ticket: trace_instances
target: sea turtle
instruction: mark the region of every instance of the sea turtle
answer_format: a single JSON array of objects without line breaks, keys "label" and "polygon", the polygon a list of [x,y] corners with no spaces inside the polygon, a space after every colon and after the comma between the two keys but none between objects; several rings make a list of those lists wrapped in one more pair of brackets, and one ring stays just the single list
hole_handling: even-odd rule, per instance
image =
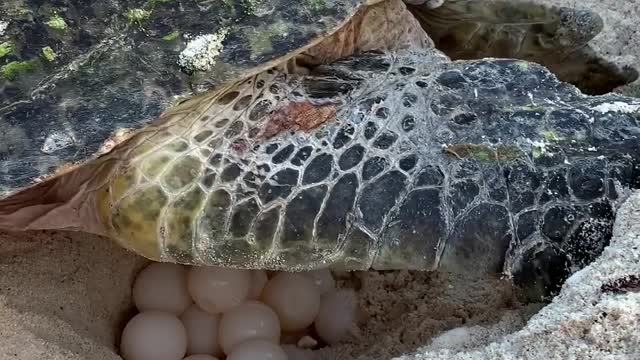
[{"label": "sea turtle", "polygon": [[[111,237],[124,247],[153,260],[199,265],[296,270],[319,268],[440,270],[472,274],[504,272],[513,275],[516,283],[534,290],[557,288],[570,272],[589,263],[608,242],[617,205],[628,189],[638,185],[639,101],[618,95],[586,96],[539,64],[521,59],[559,64],[558,57],[575,59],[601,27],[600,17],[588,11],[508,1],[407,1],[393,0],[223,1],[124,1],[46,2],[23,0],[1,4],[2,40],[9,44],[5,55],[0,110],[0,228],[12,230],[63,229],[89,232]],[[424,28],[452,49],[475,48],[482,56],[504,51],[497,42],[520,49],[505,53],[517,59],[452,60],[434,47]],[[621,83],[634,74],[609,64],[602,70]],[[476,23],[477,37],[464,35]]]}]

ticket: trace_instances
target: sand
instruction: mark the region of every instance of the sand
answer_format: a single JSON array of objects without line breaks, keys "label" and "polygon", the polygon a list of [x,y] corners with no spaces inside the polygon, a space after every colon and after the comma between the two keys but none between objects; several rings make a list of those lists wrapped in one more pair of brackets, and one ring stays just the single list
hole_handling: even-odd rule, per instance
[{"label": "sand", "polygon": [[[502,279],[467,279],[432,273],[397,271],[384,273],[366,272],[340,277],[339,285],[358,287],[363,314],[361,338],[318,351],[317,359],[388,359],[411,360],[434,359],[640,359],[640,293],[637,288],[620,293],[601,291],[602,284],[633,274],[640,275],[640,221],[640,191],[620,209],[612,243],[598,260],[569,279],[558,297],[550,305],[536,304],[524,306],[518,301],[519,295]],[[0,323],[0,359],[121,359],[116,355],[119,335],[125,323],[133,314],[130,293],[133,277],[148,261],[126,252],[105,239],[77,234],[33,232],[20,234],[3,234],[0,246]]]},{"label": "sand", "polygon": [[[0,246],[0,319],[0,359],[118,359],[117,350],[119,335],[126,321],[133,315],[134,309],[130,299],[132,281],[147,261],[123,250],[107,239],[81,234],[58,232],[29,232],[1,235]],[[470,279],[418,272],[396,271],[384,273],[366,272],[341,276],[338,283],[343,286],[357,287],[363,311],[362,338],[333,348],[327,348],[319,353],[321,359],[353,359],[357,358],[386,359],[414,351],[444,330],[465,325],[495,323],[505,316],[513,317],[504,330],[511,331],[522,326],[529,315],[534,313],[535,309],[523,310],[508,282],[498,279]]]},{"label": "sand", "polygon": [[[602,293],[601,284],[632,274],[640,275],[640,221],[640,191],[620,209],[612,243],[598,260],[569,279],[558,297],[550,305],[538,304],[523,306],[507,281],[495,278],[466,279],[445,274],[401,271],[358,273],[340,276],[339,285],[358,288],[363,315],[360,338],[318,352],[318,359],[396,359],[407,360],[438,359],[573,359],[640,359],[640,291],[632,289],[625,293]],[[130,300],[132,280],[147,261],[121,249],[105,238],[59,232],[30,232],[17,234],[2,234],[0,244],[0,321],[0,359],[116,359],[119,334],[134,310]]]},{"label": "sand", "polygon": [[[318,359],[394,359],[402,360],[459,359],[640,359],[640,293],[637,289],[619,293],[601,291],[602,284],[630,275],[640,276],[640,221],[640,192],[631,198],[619,212],[612,243],[597,261],[571,277],[551,304],[522,305],[518,296],[503,279],[466,279],[439,274],[401,271],[384,273],[366,272],[346,277],[341,283],[358,287],[363,311],[361,339],[318,351]],[[121,359],[117,353],[120,332],[135,310],[130,299],[132,280],[147,261],[120,248],[109,240],[85,234],[60,232],[30,232],[10,234],[0,234],[0,359]],[[605,30],[593,42],[594,47],[618,62],[625,62],[640,68],[640,39],[637,35],[640,5],[637,1],[585,0],[578,4],[597,10],[605,20]],[[640,95],[640,83],[636,82],[617,90],[630,95]],[[577,2],[566,0],[545,0],[557,4],[576,7]]]}]

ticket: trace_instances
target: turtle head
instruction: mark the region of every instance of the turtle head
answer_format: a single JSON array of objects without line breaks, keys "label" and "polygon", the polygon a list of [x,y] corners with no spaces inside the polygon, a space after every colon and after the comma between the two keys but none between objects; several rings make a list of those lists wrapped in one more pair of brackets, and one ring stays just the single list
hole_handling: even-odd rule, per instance
[{"label": "turtle head", "polygon": [[536,62],[550,69],[560,80],[573,84],[588,94],[602,94],[634,81],[639,77],[638,72],[627,64],[614,62],[606,56],[598,52],[588,44],[604,29],[604,21],[599,14],[590,9],[579,9],[546,5],[538,1],[508,1],[502,0],[488,1],[448,0],[437,7],[429,7],[429,1],[415,0],[405,0],[410,11],[417,19],[438,48],[453,60],[464,60],[494,57],[499,58],[513,58]]}]

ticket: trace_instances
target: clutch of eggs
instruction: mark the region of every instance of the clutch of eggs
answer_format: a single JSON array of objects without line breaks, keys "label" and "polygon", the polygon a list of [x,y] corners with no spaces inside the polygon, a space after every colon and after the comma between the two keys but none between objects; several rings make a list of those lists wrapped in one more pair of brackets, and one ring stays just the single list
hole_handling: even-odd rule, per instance
[{"label": "clutch of eggs", "polygon": [[276,272],[269,277],[264,270],[241,270],[212,267],[191,267],[167,263],[152,263],[138,274],[133,286],[133,301],[139,313],[129,320],[122,333],[120,348],[124,360],[315,360],[313,348],[321,341],[330,345],[357,334],[356,318],[357,300],[353,289],[337,289],[331,272],[327,269],[296,273]]}]

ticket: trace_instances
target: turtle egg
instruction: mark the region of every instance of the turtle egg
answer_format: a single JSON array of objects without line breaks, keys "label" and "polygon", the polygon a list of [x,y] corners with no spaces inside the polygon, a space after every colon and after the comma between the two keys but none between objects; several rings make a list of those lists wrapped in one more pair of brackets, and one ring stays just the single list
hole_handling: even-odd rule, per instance
[{"label": "turtle egg", "polygon": [[266,271],[262,270],[253,270],[252,273],[251,287],[250,288],[248,299],[255,300],[259,299],[263,289],[266,284],[268,280]]},{"label": "turtle egg", "polygon": [[324,294],[334,289],[335,287],[335,281],[330,270],[326,268],[322,269],[314,270],[301,273],[310,277],[314,282],[320,291],[320,294]]},{"label": "turtle egg", "polygon": [[180,360],[185,356],[187,347],[187,334],[184,326],[177,316],[171,313],[155,311],[141,312],[135,316],[128,322],[123,331],[120,346],[124,360],[145,360],[149,359],[160,360]]},{"label": "turtle egg", "polygon": [[283,273],[278,274],[268,281],[262,293],[262,300],[278,314],[282,330],[289,332],[301,330],[311,325],[319,310],[320,304],[320,291],[311,278],[297,273]]},{"label": "turtle egg", "polygon": [[133,300],[136,307],[141,312],[153,310],[169,312],[178,315],[188,308],[192,301],[187,289],[187,270],[184,266],[176,264],[155,262],[151,264],[142,270],[137,276],[133,286]]},{"label": "turtle egg", "polygon": [[220,344],[225,353],[229,354],[236,345],[254,339],[260,339],[270,341],[278,345],[280,338],[280,324],[277,314],[270,308],[264,304],[256,301],[247,301],[247,302],[230,310],[222,315],[219,338]]},{"label": "turtle egg", "polygon": [[225,360],[287,360],[287,356],[283,349],[278,345],[270,341],[258,339],[250,340],[237,345],[232,352]]},{"label": "turtle egg", "polygon": [[315,328],[317,333],[327,344],[332,345],[346,338],[353,333],[357,329],[356,324],[357,300],[355,291],[348,289],[339,289],[326,294],[322,298],[320,308],[314,323]]},{"label": "turtle egg", "polygon": [[183,359],[184,360],[218,360],[218,358],[210,355],[204,354],[198,354],[194,355],[191,355]]},{"label": "turtle egg", "polygon": [[220,347],[218,342],[218,338],[220,318],[220,314],[210,314],[200,309],[197,305],[193,304],[180,317],[186,329],[188,338],[187,347],[187,354],[202,354],[221,355]]},{"label": "turtle egg", "polygon": [[224,312],[242,303],[248,296],[251,284],[251,272],[248,270],[232,269],[204,266],[195,266],[190,269],[188,276],[188,289],[195,303],[203,310],[213,314]]}]

